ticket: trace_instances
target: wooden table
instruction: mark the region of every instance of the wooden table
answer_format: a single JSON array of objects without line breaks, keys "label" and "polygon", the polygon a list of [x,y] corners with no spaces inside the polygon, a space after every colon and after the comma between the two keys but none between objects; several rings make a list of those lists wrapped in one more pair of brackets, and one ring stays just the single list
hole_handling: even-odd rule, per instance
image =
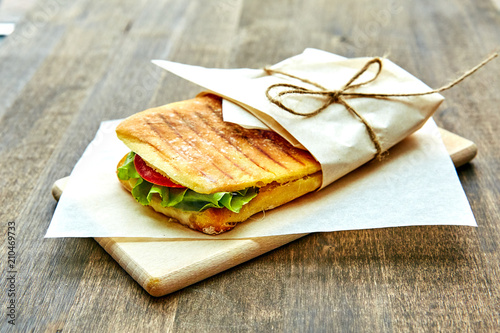
[{"label": "wooden table", "polygon": [[[38,2],[0,47],[0,184],[2,240],[0,264],[2,279],[0,331],[70,332],[213,331],[353,331],[462,331],[487,332],[500,331],[500,142],[498,135],[500,120],[500,63],[499,59],[443,95],[447,98],[435,117],[437,124],[477,143],[480,152],[473,162],[457,170],[480,227],[413,227],[312,234],[201,282],[159,299],[150,296],[92,239],[43,239],[56,205],[49,191],[54,181],[68,175],[103,120],[121,118],[146,108],[192,97],[200,88],[150,65],[150,59],[159,58],[210,67],[262,67],[301,52],[305,47],[315,47],[349,57],[385,55],[433,87],[438,87],[477,63],[500,46],[500,12],[497,1],[337,1],[150,1],[64,1],[48,0]],[[9,280],[9,227],[15,226],[15,281]],[[15,289],[16,327],[9,324],[10,285]]]}]

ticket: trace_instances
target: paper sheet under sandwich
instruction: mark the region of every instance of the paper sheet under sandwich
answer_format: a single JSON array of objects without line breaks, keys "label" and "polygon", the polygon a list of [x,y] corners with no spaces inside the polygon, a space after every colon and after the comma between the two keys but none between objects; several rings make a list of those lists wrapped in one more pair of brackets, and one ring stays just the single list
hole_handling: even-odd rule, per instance
[{"label": "paper sheet under sandwich", "polygon": [[344,230],[421,225],[457,225],[476,226],[475,220],[452,163],[445,149],[436,126],[432,119],[420,130],[392,149],[388,158],[381,162],[371,162],[335,182],[322,190],[305,196],[278,208],[256,215],[227,233],[215,236],[209,236],[189,229],[137,203],[131,195],[121,187],[115,172],[117,163],[128,150],[122,142],[116,138],[114,130],[119,121],[103,122],[95,138],[90,144],[74,169],[58,204],[45,237],[120,237],[226,239]]}]

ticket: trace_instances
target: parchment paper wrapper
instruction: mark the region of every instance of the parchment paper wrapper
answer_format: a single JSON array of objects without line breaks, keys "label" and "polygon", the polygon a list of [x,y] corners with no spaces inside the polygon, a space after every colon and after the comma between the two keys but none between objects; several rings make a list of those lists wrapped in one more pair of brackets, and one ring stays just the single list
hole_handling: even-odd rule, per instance
[{"label": "parchment paper wrapper", "polygon": [[[227,98],[223,103],[224,118],[248,127],[272,128],[296,145],[306,147],[322,163],[324,174],[324,188],[280,207],[254,216],[231,231],[215,236],[209,236],[189,229],[137,203],[130,194],[122,188],[116,177],[116,164],[129,149],[117,138],[114,130],[120,120],[104,122],[73,171],[52,219],[46,237],[133,237],[175,239],[229,239],[343,230],[419,225],[476,225],[474,218],[451,161],[445,149],[436,126],[432,120],[414,135],[407,136],[422,126],[443,100],[440,95],[382,100],[363,98],[349,100],[350,105],[363,115],[375,130],[385,150],[402,140],[383,161],[366,162],[373,158],[375,150],[363,124],[340,105],[332,105],[314,119],[293,116],[278,109],[266,99],[264,92],[270,84],[287,80],[280,76],[263,76],[262,70],[242,69],[229,70],[204,68],[163,61],[154,61],[159,65],[214,92]],[[319,50],[306,50],[303,54],[289,59],[272,67],[318,82],[328,88],[335,89],[346,83],[355,72],[364,65],[367,59],[345,59]],[[431,88],[385,59],[383,75],[373,83],[358,90],[381,93],[414,92],[427,91]],[[307,98],[294,107],[316,108],[318,100]],[[335,183],[325,186],[337,179]]]},{"label": "parchment paper wrapper", "polygon": [[176,239],[227,239],[346,230],[419,225],[459,225],[476,226],[475,221],[451,160],[445,149],[432,118],[423,128],[393,148],[388,157],[381,162],[373,161],[350,173],[322,190],[305,196],[275,209],[254,216],[231,231],[215,236],[209,236],[189,229],[137,203],[118,181],[115,173],[117,162],[130,150],[117,138],[114,129],[121,120],[104,122],[74,169],[58,204],[49,228],[45,237],[134,237]]},{"label": "parchment paper wrapper", "polygon": [[[280,75],[268,75],[262,70],[238,69],[210,69],[155,59],[155,64],[177,75],[202,86],[212,92],[221,96],[251,113],[267,126],[280,134],[293,144],[306,149],[321,163],[323,174],[323,187],[329,184],[373,158],[376,154],[376,150],[365,125],[342,105],[333,103],[321,113],[313,117],[304,117],[291,114],[271,103],[267,98],[265,93],[268,87],[274,84],[286,82],[310,88],[306,83]],[[358,98],[348,100],[349,105],[365,118],[375,132],[384,151],[388,149],[421,127],[434,112],[444,99],[439,93],[425,96],[401,97],[388,99]],[[339,89],[351,79],[366,63],[370,58],[346,59],[330,53],[314,49],[307,49],[303,53],[270,67],[317,83],[330,90]],[[422,82],[387,59],[383,59],[383,69],[376,80],[352,91],[367,93],[419,93],[433,90]],[[287,97],[287,104],[295,111],[303,113],[317,109],[322,100],[306,95]],[[376,68],[371,68],[354,82],[359,83],[374,77]],[[236,114],[230,121],[238,123],[246,123],[245,119],[240,121]],[[229,111],[225,110],[223,114],[227,115]]]}]

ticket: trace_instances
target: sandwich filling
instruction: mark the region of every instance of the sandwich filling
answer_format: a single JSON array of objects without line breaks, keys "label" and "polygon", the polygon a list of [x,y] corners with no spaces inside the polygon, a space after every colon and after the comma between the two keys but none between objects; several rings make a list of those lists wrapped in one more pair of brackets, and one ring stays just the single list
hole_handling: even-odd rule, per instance
[{"label": "sandwich filling", "polygon": [[127,156],[122,166],[118,167],[117,172],[118,179],[131,181],[132,180],[134,184],[131,192],[136,201],[145,206],[150,204],[152,199],[155,194],[159,195],[162,207],[172,207],[188,211],[202,211],[209,208],[226,208],[232,212],[239,213],[242,207],[258,195],[258,189],[254,186],[237,191],[229,192],[218,192],[211,194],[206,194],[198,193],[181,185],[175,183],[153,170],[148,170],[149,166],[144,166],[141,158],[132,151]]},{"label": "sandwich filling", "polygon": [[320,187],[322,177],[320,165],[310,153],[294,147],[274,131],[249,129],[224,121],[222,115],[222,99],[213,95],[205,95],[189,100],[173,103],[143,111],[129,117],[119,124],[116,129],[117,137],[132,151],[118,162],[117,176],[122,184],[139,203],[171,218],[192,229],[209,234],[218,234],[232,229],[238,223],[246,220],[257,213],[278,207]]}]

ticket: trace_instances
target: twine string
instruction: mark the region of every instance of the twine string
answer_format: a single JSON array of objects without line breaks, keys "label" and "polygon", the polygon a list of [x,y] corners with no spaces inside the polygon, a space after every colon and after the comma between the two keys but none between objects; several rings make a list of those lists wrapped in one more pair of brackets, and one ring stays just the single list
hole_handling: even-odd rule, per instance
[{"label": "twine string", "polygon": [[[371,126],[362,115],[355,110],[347,103],[346,99],[355,98],[368,98],[385,99],[391,97],[402,97],[423,96],[441,92],[451,88],[473,74],[482,67],[499,55],[494,53],[480,63],[464,73],[462,76],[439,88],[425,92],[409,93],[393,93],[395,94],[350,92],[348,91],[366,85],[376,80],[379,76],[382,70],[382,60],[377,57],[368,60],[364,66],[357,72],[353,76],[343,87],[337,90],[330,90],[313,81],[303,78],[278,70],[268,68],[264,68],[265,73],[268,75],[278,74],[292,78],[314,86],[320,90],[311,89],[288,83],[278,83],[269,86],[266,91],[266,96],[270,102],[282,109],[292,114],[305,117],[312,117],[322,112],[331,105],[336,103],[344,106],[347,110],[361,121],[365,126],[377,152],[375,157],[381,159],[383,152],[380,142],[375,132]],[[285,105],[282,101],[288,95],[304,95],[325,97],[322,105],[313,111],[302,113],[294,110]],[[360,83],[353,84],[356,80],[368,70],[373,65],[377,65],[377,70],[372,78]],[[272,90],[279,90],[279,92],[272,94]]]}]

